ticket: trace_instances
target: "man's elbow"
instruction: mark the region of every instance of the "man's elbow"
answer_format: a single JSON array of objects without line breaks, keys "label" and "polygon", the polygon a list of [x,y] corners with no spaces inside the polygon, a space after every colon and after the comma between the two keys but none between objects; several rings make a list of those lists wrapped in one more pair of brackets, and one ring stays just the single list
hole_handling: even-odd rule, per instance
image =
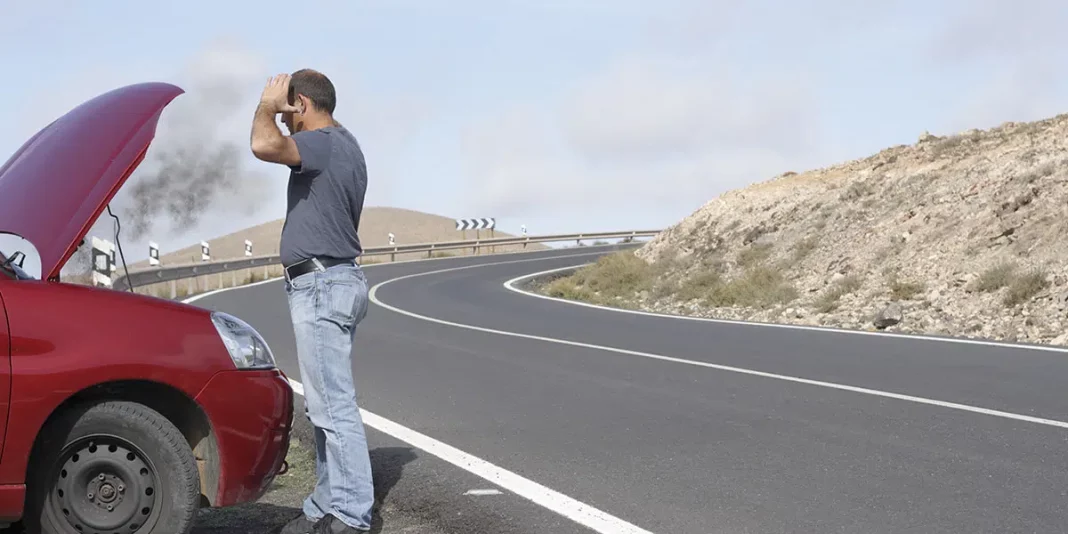
[{"label": "man's elbow", "polygon": [[253,154],[257,159],[268,162],[276,162],[280,151],[280,143],[273,143],[268,140],[260,140],[258,139],[251,142],[251,150]]}]

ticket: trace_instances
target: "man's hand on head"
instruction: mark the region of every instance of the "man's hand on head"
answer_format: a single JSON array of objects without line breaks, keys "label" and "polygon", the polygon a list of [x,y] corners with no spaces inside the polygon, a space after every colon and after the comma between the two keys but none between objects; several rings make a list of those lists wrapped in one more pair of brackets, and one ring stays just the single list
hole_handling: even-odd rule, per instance
[{"label": "man's hand on head", "polygon": [[255,114],[251,135],[250,144],[253,153],[259,160],[295,167],[301,165],[301,159],[297,145],[292,138],[282,134],[276,122],[276,115],[280,113],[293,113],[301,110],[288,102],[289,82],[290,78],[289,74],[280,74],[269,79],[264,89]]},{"label": "man's hand on head", "polygon": [[261,100],[260,105],[273,114],[296,112],[301,110],[288,102],[288,94],[291,75],[287,74],[279,74],[269,79],[261,95]]}]

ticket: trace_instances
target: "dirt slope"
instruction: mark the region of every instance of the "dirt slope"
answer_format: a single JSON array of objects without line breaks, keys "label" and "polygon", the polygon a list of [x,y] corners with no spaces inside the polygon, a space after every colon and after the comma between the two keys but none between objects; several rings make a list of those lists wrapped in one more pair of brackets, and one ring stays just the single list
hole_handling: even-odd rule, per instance
[{"label": "dirt slope", "polygon": [[[1068,114],[1032,123],[1009,123],[987,131],[974,130],[942,139],[925,133],[916,144],[890,148],[870,157],[800,174],[791,173],[717,197],[634,253],[645,265],[624,259],[558,283],[555,291],[655,311],[718,317],[870,329],[881,329],[1036,342],[1066,343],[1068,261],[1068,155]],[[599,272],[628,282],[612,287]],[[604,290],[589,291],[598,282]]]}]

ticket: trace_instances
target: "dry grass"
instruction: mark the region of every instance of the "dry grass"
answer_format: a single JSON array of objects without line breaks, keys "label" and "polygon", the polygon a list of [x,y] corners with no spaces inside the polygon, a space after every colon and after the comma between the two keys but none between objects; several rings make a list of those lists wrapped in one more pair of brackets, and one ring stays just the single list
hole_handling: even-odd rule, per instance
[{"label": "dry grass", "polygon": [[596,263],[578,270],[572,275],[555,279],[541,290],[551,296],[600,304],[633,307],[638,297],[645,292],[658,299],[671,296],[680,301],[697,301],[711,307],[742,307],[765,308],[795,300],[799,295],[778,267],[761,264],[771,250],[766,246],[756,246],[746,249],[741,262],[750,266],[734,279],[725,279],[722,259],[716,255],[700,260],[695,271],[682,278],[673,272],[674,262],[667,261],[649,265],[631,252],[621,252],[601,257]]},{"label": "dry grass", "polygon": [[985,292],[992,292],[1012,284],[1015,273],[1016,266],[1009,262],[1002,262],[989,268],[980,274],[981,275],[966,288],[970,291]]},{"label": "dry grass", "polygon": [[586,288],[578,286],[571,277],[563,277],[552,281],[544,289],[545,294],[552,297],[573,300],[598,303],[600,300],[593,292]]},{"label": "dry grass", "polygon": [[682,301],[691,301],[697,299],[707,299],[716,288],[720,287],[723,283],[722,277],[720,271],[715,269],[704,269],[686,278],[680,285],[676,294],[676,298]]},{"label": "dry grass", "polygon": [[818,238],[814,237],[809,237],[797,242],[794,246],[792,259],[794,263],[798,263],[802,261],[818,247]]},{"label": "dry grass", "polygon": [[1047,287],[1046,273],[1040,270],[1034,270],[1016,278],[1009,284],[1008,289],[1004,297],[1003,302],[1007,307],[1015,307],[1029,300]]},{"label": "dry grass", "polygon": [[859,199],[875,193],[873,187],[865,181],[853,181],[840,196],[840,201],[847,202]]},{"label": "dry grass", "polygon": [[926,286],[922,282],[912,281],[904,281],[897,278],[897,276],[893,276],[889,282],[889,287],[892,300],[898,301],[905,300],[909,300],[913,298],[924,291]]},{"label": "dry grass", "polygon": [[709,306],[718,307],[730,307],[739,306],[763,309],[778,304],[784,304],[795,300],[798,295],[796,289],[787,282],[781,271],[773,267],[765,266],[756,266],[746,271],[742,276],[713,287],[705,301]]},{"label": "dry grass", "polygon": [[840,299],[844,296],[859,290],[863,283],[863,279],[857,275],[850,275],[836,281],[816,302],[816,309],[822,313],[829,313],[837,309]]},{"label": "dry grass", "polygon": [[738,253],[736,261],[741,268],[748,268],[760,263],[767,259],[771,254],[771,245],[767,244],[754,244],[749,247],[744,249]]},{"label": "dry grass", "polygon": [[615,303],[621,300],[635,297],[639,292],[652,289],[654,281],[654,268],[628,250],[600,257],[594,264],[579,269],[570,276],[558,278],[549,283],[545,289],[547,294],[555,297],[597,303]]}]

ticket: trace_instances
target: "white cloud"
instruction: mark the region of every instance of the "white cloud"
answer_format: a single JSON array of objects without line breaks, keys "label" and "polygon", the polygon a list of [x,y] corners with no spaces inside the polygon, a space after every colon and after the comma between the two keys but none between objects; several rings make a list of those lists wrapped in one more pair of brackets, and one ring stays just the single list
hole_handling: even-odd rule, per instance
[{"label": "white cloud", "polygon": [[605,162],[642,157],[669,158],[692,157],[710,150],[736,150],[754,146],[769,147],[792,153],[809,148],[810,139],[803,133],[816,118],[813,99],[807,95],[797,79],[774,80],[766,84],[732,83],[732,74],[728,69],[696,61],[660,60],[643,58],[619,63],[582,84],[562,109],[563,135],[585,159]]},{"label": "white cloud", "polygon": [[1042,119],[1068,110],[1068,82],[1062,68],[1068,47],[1068,35],[1061,31],[1061,25],[1068,15],[1068,5],[1060,0],[1033,0],[1022,4],[995,0],[963,0],[952,13],[959,15],[949,19],[927,41],[925,63],[934,69],[970,80],[971,86],[955,103],[948,125],[954,131],[976,127],[989,128],[1007,121],[1028,121]]},{"label": "white cloud", "polygon": [[471,178],[472,208],[479,212],[506,213],[512,216],[564,217],[589,219],[588,225],[629,225],[636,213],[650,224],[667,224],[725,190],[769,178],[794,166],[812,162],[824,152],[818,109],[799,78],[772,79],[760,85],[735,78],[722,66],[694,61],[641,57],[620,61],[576,84],[555,109],[544,111],[521,105],[473,126],[464,135],[464,155]]}]

